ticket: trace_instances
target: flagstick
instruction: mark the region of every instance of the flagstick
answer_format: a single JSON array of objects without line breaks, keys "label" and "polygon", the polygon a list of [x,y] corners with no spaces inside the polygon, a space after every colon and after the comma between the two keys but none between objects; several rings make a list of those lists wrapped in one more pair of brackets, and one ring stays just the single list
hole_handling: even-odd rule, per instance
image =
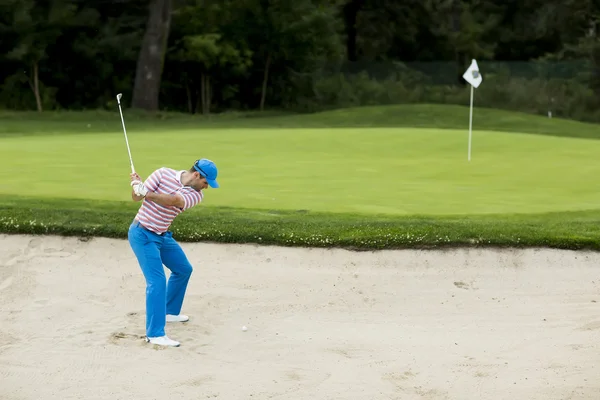
[{"label": "flagstick", "polygon": [[473,105],[474,87],[471,85],[471,89],[470,108],[469,131],[468,153],[468,161],[472,160],[471,159],[471,150],[472,130]]}]

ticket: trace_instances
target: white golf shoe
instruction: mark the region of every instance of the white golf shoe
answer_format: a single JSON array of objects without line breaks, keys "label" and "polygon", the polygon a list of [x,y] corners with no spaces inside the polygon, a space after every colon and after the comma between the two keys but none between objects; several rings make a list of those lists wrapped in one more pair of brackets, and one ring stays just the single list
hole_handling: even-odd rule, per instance
[{"label": "white golf shoe", "polygon": [[169,322],[187,322],[189,319],[189,317],[185,315],[181,314],[177,315],[171,315],[167,314],[166,317],[166,321]]},{"label": "white golf shoe", "polygon": [[157,345],[164,346],[179,347],[180,343],[176,341],[169,338],[165,335],[166,336],[156,337],[146,337],[146,342]]}]

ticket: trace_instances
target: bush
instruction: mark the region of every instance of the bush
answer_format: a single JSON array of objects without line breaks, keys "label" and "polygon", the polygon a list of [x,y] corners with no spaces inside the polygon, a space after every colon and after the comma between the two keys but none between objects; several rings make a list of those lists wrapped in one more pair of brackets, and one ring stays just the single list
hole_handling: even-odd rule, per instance
[{"label": "bush", "polygon": [[[450,74],[445,70],[443,78],[433,76],[399,63],[394,63],[385,68],[378,68],[376,72],[365,69],[354,71],[347,71],[340,67],[293,82],[298,94],[294,101],[289,102],[288,107],[296,111],[308,112],[347,107],[412,103],[423,103],[468,105],[470,101],[470,91],[467,82],[451,83]],[[515,71],[502,64],[489,65],[489,73],[484,74],[484,83],[475,91],[475,106],[503,109],[541,115],[547,115],[550,110],[553,116],[592,122],[600,122],[600,97],[588,86],[586,78],[582,78],[581,74],[565,71],[555,66],[552,74],[543,70],[533,62]],[[449,69],[444,64],[440,68]]]}]

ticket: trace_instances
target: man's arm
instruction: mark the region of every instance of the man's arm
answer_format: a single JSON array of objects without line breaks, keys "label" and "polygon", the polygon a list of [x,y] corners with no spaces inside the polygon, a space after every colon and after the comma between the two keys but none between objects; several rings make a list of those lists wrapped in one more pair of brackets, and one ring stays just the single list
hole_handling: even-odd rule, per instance
[{"label": "man's arm", "polygon": [[133,189],[131,195],[133,201],[137,202],[142,200],[145,197],[137,195]]},{"label": "man's arm", "polygon": [[[154,192],[148,191],[145,197],[150,200],[160,205],[165,206],[174,206],[179,208],[183,208],[185,204],[183,197],[179,195],[174,195],[162,194]],[[135,197],[141,197],[140,195]]]}]

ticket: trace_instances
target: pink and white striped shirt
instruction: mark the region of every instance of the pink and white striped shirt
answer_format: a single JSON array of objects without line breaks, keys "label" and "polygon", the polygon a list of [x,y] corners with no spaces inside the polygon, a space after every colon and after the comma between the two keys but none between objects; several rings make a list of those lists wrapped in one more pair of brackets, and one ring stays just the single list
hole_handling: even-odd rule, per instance
[{"label": "pink and white striped shirt", "polygon": [[144,183],[145,187],[150,191],[169,195],[180,194],[184,200],[184,207],[180,208],[173,206],[163,206],[144,198],[142,205],[138,211],[136,218],[144,227],[156,233],[160,234],[166,232],[169,228],[175,217],[184,211],[200,203],[203,199],[203,195],[202,191],[198,192],[193,188],[189,186],[184,186],[181,182],[181,176],[184,171],[177,171],[168,167],[163,167],[154,171],[147,179]]}]

